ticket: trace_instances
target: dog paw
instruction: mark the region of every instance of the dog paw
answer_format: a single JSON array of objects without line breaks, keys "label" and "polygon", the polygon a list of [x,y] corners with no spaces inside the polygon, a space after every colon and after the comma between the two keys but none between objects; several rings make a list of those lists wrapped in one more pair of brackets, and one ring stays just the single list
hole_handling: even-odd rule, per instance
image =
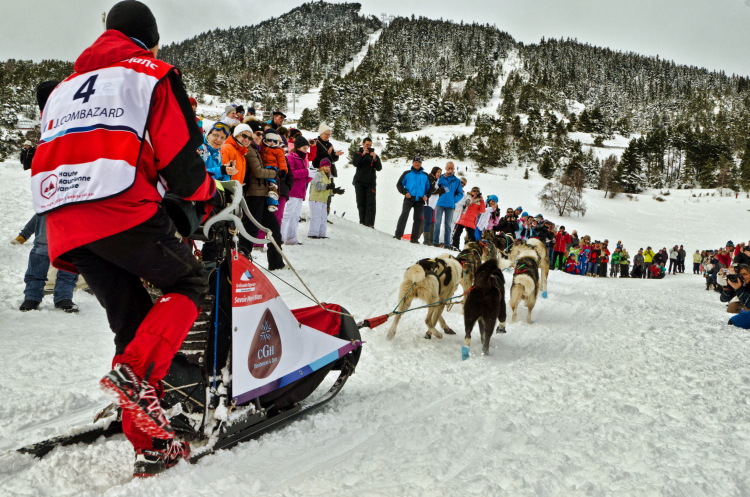
[{"label": "dog paw", "polygon": [[496,333],[501,334],[505,334],[507,331],[505,327],[502,327],[498,326],[496,330]]},{"label": "dog paw", "polygon": [[443,330],[445,334],[450,335],[455,335],[456,333],[451,329],[449,328],[447,328]]},{"label": "dog paw", "polygon": [[489,356],[489,350],[488,345],[487,347],[483,347],[482,352],[483,356]]},{"label": "dog paw", "polygon": [[549,298],[548,297],[547,291],[545,289],[542,293],[542,297],[545,299]]},{"label": "dog paw", "polygon": [[386,336],[388,340],[392,340],[394,338],[395,334],[395,330],[389,330]]},{"label": "dog paw", "polygon": [[432,334],[436,339],[441,339],[443,338],[443,334],[437,331],[433,331]]},{"label": "dog paw", "polygon": [[431,334],[428,332],[427,332],[424,337],[424,338],[429,340],[430,339],[432,338]]}]

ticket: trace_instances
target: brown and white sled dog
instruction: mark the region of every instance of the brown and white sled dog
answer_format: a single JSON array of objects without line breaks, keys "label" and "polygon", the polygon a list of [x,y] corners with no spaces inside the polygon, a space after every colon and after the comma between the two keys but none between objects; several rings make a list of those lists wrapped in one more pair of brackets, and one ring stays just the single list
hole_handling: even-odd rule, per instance
[{"label": "brown and white sled dog", "polygon": [[541,280],[540,291],[547,292],[547,281],[549,273],[549,269],[550,263],[547,249],[543,242],[537,239],[530,239],[523,242],[519,242],[511,249],[509,258],[512,264],[516,264],[521,253],[529,249],[533,250],[537,257],[537,264],[541,271],[541,274],[537,277]]},{"label": "brown and white sled dog", "polygon": [[506,309],[504,294],[504,278],[497,259],[490,259],[482,264],[475,272],[475,284],[467,296],[464,308],[465,342],[461,355],[464,360],[468,358],[472,331],[474,326],[478,321],[480,332],[483,355],[489,355],[489,342],[494,330],[495,321],[499,319],[498,333],[505,333]]},{"label": "brown and white sled dog", "polygon": [[511,290],[510,301],[510,306],[513,312],[511,322],[515,322],[517,318],[517,308],[522,300],[524,301],[527,308],[527,323],[532,324],[531,315],[540,289],[539,280],[539,265],[538,261],[539,257],[535,250],[529,247],[519,252],[516,262]]},{"label": "brown and white sled dog", "polygon": [[[425,320],[428,330],[425,338],[433,337],[440,339],[444,335],[434,327],[438,321],[446,334],[455,334],[444,321],[442,314],[445,307],[450,303],[445,300],[452,297],[461,282],[462,271],[461,264],[451,254],[445,253],[433,259],[422,259],[406,270],[398,295],[400,303],[397,310],[402,311],[409,309],[413,300],[417,299],[429,304],[442,302],[428,308],[427,316]],[[387,334],[389,340],[395,337],[397,326],[402,314],[397,314]]]}]

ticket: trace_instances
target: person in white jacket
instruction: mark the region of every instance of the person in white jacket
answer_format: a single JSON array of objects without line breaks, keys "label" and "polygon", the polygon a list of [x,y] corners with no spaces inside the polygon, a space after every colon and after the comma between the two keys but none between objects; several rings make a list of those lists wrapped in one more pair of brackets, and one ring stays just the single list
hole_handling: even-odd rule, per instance
[{"label": "person in white jacket", "polygon": [[670,250],[669,255],[670,260],[669,269],[668,273],[672,274],[676,274],[678,267],[677,261],[679,254],[677,244]]}]

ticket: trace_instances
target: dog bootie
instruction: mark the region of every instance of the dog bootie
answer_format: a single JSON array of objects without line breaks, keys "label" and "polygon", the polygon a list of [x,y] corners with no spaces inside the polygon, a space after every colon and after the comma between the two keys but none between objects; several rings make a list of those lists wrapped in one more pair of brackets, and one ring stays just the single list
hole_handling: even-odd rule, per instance
[{"label": "dog bootie", "polygon": [[548,297],[547,292],[546,290],[542,292],[542,296],[545,300]]},{"label": "dog bootie", "polygon": [[456,333],[456,332],[449,328],[445,328],[447,329],[444,329],[444,333],[448,335],[455,335]]},{"label": "dog bootie", "polygon": [[507,331],[505,327],[498,326],[496,330],[496,333],[501,334],[505,334]]},{"label": "dog bootie", "polygon": [[462,360],[466,360],[468,359],[470,355],[469,348],[466,346],[462,346],[461,351],[462,356]]}]

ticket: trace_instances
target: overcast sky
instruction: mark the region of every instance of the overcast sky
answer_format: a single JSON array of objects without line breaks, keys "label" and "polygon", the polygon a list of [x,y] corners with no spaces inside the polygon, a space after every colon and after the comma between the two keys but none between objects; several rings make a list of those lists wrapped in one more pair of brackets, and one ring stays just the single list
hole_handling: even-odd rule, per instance
[{"label": "overcast sky", "polygon": [[[750,0],[410,0],[359,0],[366,14],[413,15],[493,24],[524,43],[536,43],[543,37],[576,38],[581,42],[670,59],[680,63],[750,76]],[[10,58],[39,60],[46,58],[72,60],[102,32],[101,14],[117,2],[110,0],[0,0],[0,61]],[[214,28],[254,24],[271,17],[277,17],[304,1],[230,0],[144,0],[155,12],[163,44],[181,40]]]}]

